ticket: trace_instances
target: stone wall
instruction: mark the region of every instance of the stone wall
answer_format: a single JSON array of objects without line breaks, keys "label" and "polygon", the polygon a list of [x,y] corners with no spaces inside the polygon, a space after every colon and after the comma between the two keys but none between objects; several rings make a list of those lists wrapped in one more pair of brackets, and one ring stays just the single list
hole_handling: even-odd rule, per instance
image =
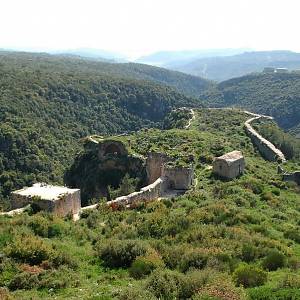
[{"label": "stone wall", "polygon": [[81,209],[80,189],[72,193],[68,193],[64,195],[59,199],[55,200],[39,199],[35,199],[28,196],[24,196],[16,193],[11,193],[11,200],[12,208],[14,209],[23,207],[29,204],[35,204],[39,208],[44,211],[48,212],[53,213],[58,216],[63,217],[69,214],[73,215],[79,213]]},{"label": "stone wall", "polygon": [[155,182],[158,178],[162,176],[163,167],[164,163],[165,163],[170,160],[167,155],[163,153],[151,152],[148,155],[146,162],[146,166],[147,180],[148,184]]},{"label": "stone wall", "polygon": [[265,158],[270,161],[286,162],[285,155],[270,142],[264,138],[256,131],[252,128],[251,123],[255,120],[257,120],[262,117],[266,117],[267,116],[257,115],[252,118],[246,121],[244,125],[247,133],[250,137],[253,143],[258,149],[264,158]]},{"label": "stone wall", "polygon": [[194,175],[194,171],[193,167],[172,167],[164,166],[162,172],[164,180],[164,190],[168,189],[181,190],[186,190],[190,189],[193,183]]},{"label": "stone wall", "polygon": [[300,184],[300,171],[295,171],[297,172],[289,173],[285,173],[281,176],[283,176],[283,180],[286,181],[293,181],[297,183],[299,186]]},{"label": "stone wall", "polygon": [[225,160],[215,160],[213,163],[213,173],[218,175],[221,177],[231,179],[235,178],[239,176],[244,172],[245,166],[245,162],[244,158],[242,158],[228,164]]},{"label": "stone wall", "polygon": [[162,188],[163,180],[162,178],[158,178],[156,181],[149,185],[144,187],[139,191],[138,192],[134,192],[126,196],[122,196],[117,198],[114,200],[107,202],[108,205],[114,208],[116,208],[120,206],[127,206],[131,207],[136,205],[139,203],[143,202],[147,202],[156,200],[160,197]]}]

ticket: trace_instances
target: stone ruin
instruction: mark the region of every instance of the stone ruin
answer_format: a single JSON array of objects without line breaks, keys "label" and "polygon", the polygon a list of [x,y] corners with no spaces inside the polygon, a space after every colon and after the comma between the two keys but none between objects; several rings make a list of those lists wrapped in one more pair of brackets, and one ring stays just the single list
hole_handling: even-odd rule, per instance
[{"label": "stone ruin", "polygon": [[251,139],[254,145],[256,146],[263,157],[268,160],[283,163],[286,161],[284,154],[269,141],[260,135],[251,125],[252,122],[261,118],[271,119],[272,120],[273,118],[269,116],[260,115],[247,112],[246,113],[250,114],[255,117],[249,119],[244,123],[245,129],[247,133]]},{"label": "stone ruin", "polygon": [[146,169],[148,185],[142,188],[139,192],[134,192],[128,195],[119,197],[109,202],[108,205],[115,207],[122,205],[129,207],[133,207],[141,202],[147,202],[156,200],[162,197],[174,196],[185,193],[189,189],[192,187],[194,178],[194,169],[192,165],[185,167],[168,165],[173,160],[164,153],[150,152],[146,160]]},{"label": "stone ruin", "polygon": [[245,161],[241,151],[233,151],[228,153],[214,159],[213,164],[213,173],[223,178],[230,179],[236,178],[237,177],[244,173],[245,165]]},{"label": "stone ruin", "polygon": [[300,185],[300,171],[291,172],[291,173],[285,171],[281,165],[278,165],[278,174],[281,174],[282,176],[282,180],[285,181],[292,181]]},{"label": "stone ruin", "polygon": [[81,206],[80,189],[71,189],[66,187],[49,185],[44,183],[37,183],[32,186],[24,188],[11,193],[11,204],[13,209],[21,208],[29,204],[34,205],[39,209],[48,212],[50,212],[58,216],[63,217],[70,215],[72,215],[74,219],[81,212]]}]

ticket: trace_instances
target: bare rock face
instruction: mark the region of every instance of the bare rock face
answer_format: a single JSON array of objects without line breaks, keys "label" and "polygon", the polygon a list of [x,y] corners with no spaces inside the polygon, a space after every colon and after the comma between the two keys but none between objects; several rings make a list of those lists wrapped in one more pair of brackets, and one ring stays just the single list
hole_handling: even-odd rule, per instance
[{"label": "bare rock face", "polygon": [[133,178],[138,178],[141,186],[145,184],[146,180],[145,162],[142,158],[129,154],[127,146],[122,141],[111,139],[103,139],[99,141],[91,141],[85,145],[85,151],[76,158],[72,166],[65,174],[65,182],[68,186],[79,187],[81,190],[83,206],[87,205],[87,200],[89,199],[105,197],[109,198],[108,186],[116,188],[119,186],[122,179],[126,174]]}]

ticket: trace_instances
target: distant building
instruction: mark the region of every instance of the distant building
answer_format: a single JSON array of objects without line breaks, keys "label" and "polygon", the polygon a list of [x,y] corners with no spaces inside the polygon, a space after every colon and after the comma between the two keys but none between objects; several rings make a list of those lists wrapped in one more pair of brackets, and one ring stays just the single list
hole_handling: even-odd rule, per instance
[{"label": "distant building", "polygon": [[80,189],[71,189],[66,187],[49,185],[44,183],[37,183],[32,186],[24,188],[11,193],[11,200],[12,208],[14,209],[23,207],[29,204],[34,204],[41,210],[53,213],[61,217],[63,217],[69,214],[74,216],[80,213],[81,207]]},{"label": "distant building", "polygon": [[228,153],[216,158],[213,162],[213,173],[221,177],[229,179],[232,179],[244,173],[245,165],[245,161],[241,151],[233,151],[229,153]]},{"label": "distant building", "polygon": [[275,72],[275,68],[273,67],[265,67],[263,71],[265,73],[274,73]]},{"label": "distant building", "polygon": [[276,73],[288,73],[288,69],[286,68],[276,68],[275,72],[276,70]]}]

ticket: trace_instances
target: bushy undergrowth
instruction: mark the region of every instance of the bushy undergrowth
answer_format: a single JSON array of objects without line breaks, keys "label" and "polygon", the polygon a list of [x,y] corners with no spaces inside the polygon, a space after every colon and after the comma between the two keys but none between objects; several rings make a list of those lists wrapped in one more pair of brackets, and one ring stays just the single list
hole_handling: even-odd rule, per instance
[{"label": "bushy undergrowth", "polygon": [[96,247],[96,255],[100,257],[103,262],[105,266],[114,268],[115,267],[129,267],[136,258],[145,254],[148,248],[146,244],[138,240],[122,240],[110,239],[108,240],[101,240],[97,242]]},{"label": "bushy undergrowth", "polygon": [[[172,299],[201,299],[244,300],[247,295],[251,299],[298,299],[300,259],[298,235],[300,212],[298,186],[281,181],[276,164],[264,161],[253,147],[242,127],[244,116],[239,113],[226,122],[226,113],[211,112],[207,115],[199,113],[193,127],[203,130],[172,130],[164,132],[156,130],[143,131],[130,137],[133,150],[142,154],[154,148],[178,158],[187,153],[193,155],[197,185],[183,196],[140,205],[133,210],[122,209],[114,211],[102,203],[93,211],[85,211],[79,221],[74,223],[70,220],[59,219],[43,213],[29,215],[25,214],[11,218],[0,216],[0,286],[8,288],[7,292],[19,299],[65,298],[92,299]],[[246,157],[245,175],[231,181],[223,181],[211,175],[210,159],[202,159],[235,149],[241,149]]]},{"label": "bushy undergrowth", "polygon": [[258,267],[244,264],[245,265],[241,265],[234,271],[233,275],[236,285],[241,285],[245,287],[246,288],[260,286],[264,284],[266,282],[267,278],[267,273]]}]

